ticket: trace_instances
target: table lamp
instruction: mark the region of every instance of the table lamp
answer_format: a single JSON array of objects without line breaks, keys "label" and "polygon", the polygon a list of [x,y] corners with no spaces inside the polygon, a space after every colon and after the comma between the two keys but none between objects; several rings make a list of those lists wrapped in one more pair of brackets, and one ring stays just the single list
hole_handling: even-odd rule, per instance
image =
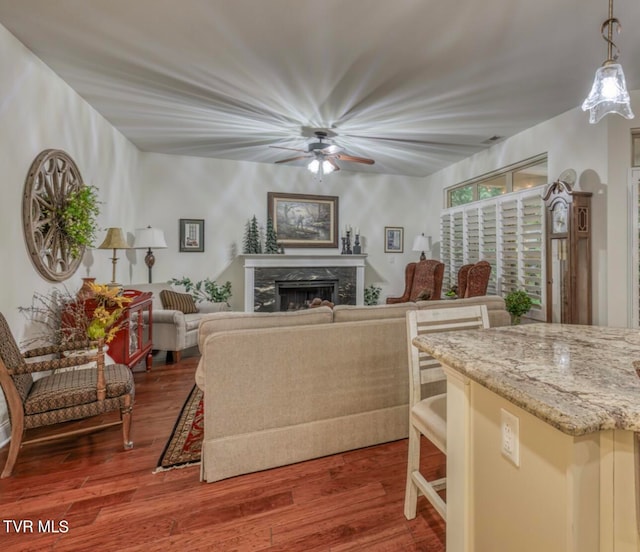
[{"label": "table lamp", "polygon": [[144,260],[148,268],[148,279],[149,283],[152,283],[152,268],[155,262],[155,257],[151,249],[167,248],[167,245],[163,231],[160,229],[149,227],[143,228],[135,229],[134,248],[141,249],[148,249],[147,253]]},{"label": "table lamp", "polygon": [[412,250],[415,251],[421,251],[420,261],[426,260],[425,250],[431,250],[431,237],[425,237],[424,232],[414,238]]},{"label": "table lamp", "polygon": [[116,249],[130,249],[124,237],[122,228],[112,227],[107,229],[107,233],[104,240],[97,249],[113,249],[112,266],[113,264],[112,273],[112,278],[111,285],[117,285],[115,277],[116,275],[116,266],[118,258],[116,256]]}]

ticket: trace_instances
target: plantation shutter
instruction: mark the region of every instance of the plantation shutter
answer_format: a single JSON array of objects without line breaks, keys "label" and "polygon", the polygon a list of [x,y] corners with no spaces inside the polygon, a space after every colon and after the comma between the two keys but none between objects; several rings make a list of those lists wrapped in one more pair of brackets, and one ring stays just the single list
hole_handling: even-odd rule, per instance
[{"label": "plantation shutter", "polygon": [[500,212],[500,236],[499,240],[501,252],[501,256],[499,264],[499,268],[501,283],[501,292],[504,296],[511,291],[518,289],[518,203],[516,199],[504,200],[499,204]]},{"label": "plantation shutter", "polygon": [[481,212],[481,230],[480,234],[481,240],[481,253],[480,257],[490,263],[492,267],[487,293],[493,295],[497,294],[497,279],[498,267],[497,263],[498,255],[497,226],[496,203],[493,202],[482,207]]},{"label": "plantation shutter", "polygon": [[543,300],[543,276],[544,254],[544,205],[539,193],[521,198],[522,212],[519,235],[521,259],[521,279],[522,287],[530,297],[534,305],[529,316],[536,314],[536,318],[542,319],[546,318],[546,314],[541,311]]},{"label": "plantation shutter", "polygon": [[459,211],[452,213],[452,224],[451,257],[450,278],[451,284],[457,284],[457,275],[460,268],[464,263],[465,248],[464,245],[464,210],[459,210]]},{"label": "plantation shutter", "polygon": [[451,268],[451,215],[448,213],[443,213],[441,217],[441,237],[440,260],[444,263],[445,267],[443,278],[443,291],[450,289],[451,285],[450,266]]},{"label": "plantation shutter", "polygon": [[465,264],[477,262],[480,258],[479,229],[479,212],[477,208],[465,208],[466,222],[466,245],[464,258]]}]

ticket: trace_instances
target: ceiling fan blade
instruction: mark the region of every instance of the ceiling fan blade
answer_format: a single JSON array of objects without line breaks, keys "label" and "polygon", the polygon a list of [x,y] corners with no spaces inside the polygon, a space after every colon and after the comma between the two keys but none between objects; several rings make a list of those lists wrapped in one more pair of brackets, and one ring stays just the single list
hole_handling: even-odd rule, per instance
[{"label": "ceiling fan blade", "polygon": [[354,162],[367,164],[371,165],[375,163],[376,162],[372,159],[371,159],[360,157],[353,156],[345,154],[339,154],[335,156],[339,160]]},{"label": "ceiling fan blade", "polygon": [[330,163],[333,166],[334,170],[333,172],[339,171],[340,169],[340,168],[337,164],[332,157],[325,157],[326,161]]},{"label": "ceiling fan blade", "polygon": [[269,147],[271,148],[282,149],[307,153],[307,150],[300,149],[298,148],[294,148],[279,146],[270,145]]},{"label": "ceiling fan blade", "polygon": [[274,162],[276,163],[276,164],[289,162],[294,161],[296,160],[311,157],[308,155],[299,155],[301,156],[297,156],[280,160]]}]

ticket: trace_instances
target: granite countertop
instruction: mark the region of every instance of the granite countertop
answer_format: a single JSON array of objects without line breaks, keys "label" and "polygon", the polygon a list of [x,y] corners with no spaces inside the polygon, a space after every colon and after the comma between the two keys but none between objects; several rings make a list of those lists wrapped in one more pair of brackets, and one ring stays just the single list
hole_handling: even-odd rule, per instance
[{"label": "granite countertop", "polygon": [[635,367],[640,371],[640,330],[578,325],[548,324],[540,323],[478,330],[428,334],[414,338],[413,343],[421,349],[433,355],[436,359],[489,389],[565,433],[576,436],[613,428],[640,432],[640,379]]}]

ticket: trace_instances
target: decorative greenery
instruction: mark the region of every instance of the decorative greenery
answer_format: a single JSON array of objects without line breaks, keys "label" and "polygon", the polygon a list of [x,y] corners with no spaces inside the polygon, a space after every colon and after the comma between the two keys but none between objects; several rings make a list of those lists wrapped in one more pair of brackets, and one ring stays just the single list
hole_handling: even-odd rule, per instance
[{"label": "decorative greenery", "polygon": [[83,186],[78,190],[70,193],[57,213],[64,233],[68,238],[71,256],[77,259],[82,248],[92,246],[98,230],[97,220],[100,210],[96,186]]},{"label": "decorative greenery", "polygon": [[123,295],[119,287],[90,283],[89,286],[94,296],[87,300],[89,304],[94,303],[96,305],[86,329],[86,334],[91,340],[104,339],[105,343],[110,343],[115,337],[121,326],[118,320],[124,311],[127,304],[133,300]]},{"label": "decorative greenery", "polygon": [[525,291],[521,290],[515,290],[508,293],[505,298],[505,303],[506,309],[511,315],[513,324],[519,324],[522,315],[526,314],[532,307],[532,301]]},{"label": "decorative greenery", "polygon": [[377,305],[381,291],[381,288],[373,284],[364,289],[364,301],[365,305]]},{"label": "decorative greenery", "polygon": [[265,246],[264,250],[266,254],[279,254],[279,248],[277,240],[277,235],[274,227],[272,217],[267,217],[266,235]]},{"label": "decorative greenery", "polygon": [[[79,300],[77,295],[66,288],[60,289],[54,288],[46,293],[34,292],[31,307],[19,307],[19,311],[27,317],[30,323],[30,336],[22,341],[23,346],[29,346],[35,343],[40,344],[60,345],[66,343],[104,338],[106,344],[111,341],[122,326],[118,321],[125,307],[132,299],[122,296],[120,290],[116,287],[91,283],[90,286],[93,296],[84,300]],[[95,309],[87,308],[95,305]]]},{"label": "decorative greenery", "polygon": [[232,295],[231,288],[231,282],[227,281],[222,286],[207,278],[203,281],[193,282],[190,278],[184,277],[180,279],[173,278],[168,282],[172,284],[183,286],[186,292],[190,294],[198,302],[206,301],[215,302],[227,302]]}]

